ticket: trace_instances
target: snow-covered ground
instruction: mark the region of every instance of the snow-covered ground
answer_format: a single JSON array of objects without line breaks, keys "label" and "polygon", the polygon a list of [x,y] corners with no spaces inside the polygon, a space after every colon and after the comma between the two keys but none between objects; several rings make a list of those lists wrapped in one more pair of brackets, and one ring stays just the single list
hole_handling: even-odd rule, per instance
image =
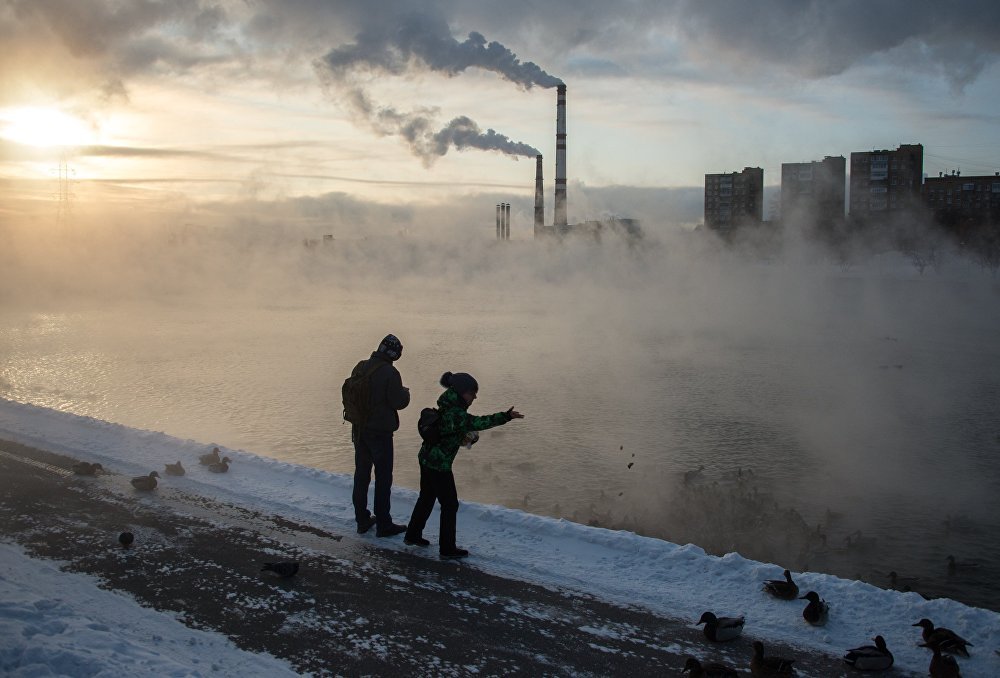
[{"label": "snow-covered ground", "polygon": [[[468,564],[496,575],[584,592],[611,602],[642,606],[660,615],[694,621],[707,609],[721,615],[746,615],[746,635],[786,642],[803,649],[838,655],[881,634],[896,657],[896,667],[924,674],[930,659],[929,651],[918,646],[920,629],[911,625],[925,617],[960,634],[973,644],[971,659],[959,659],[964,676],[1000,676],[1000,614],[945,599],[927,601],[917,594],[883,590],[868,584],[810,572],[793,574],[802,591],[815,590],[832,605],[829,623],[821,629],[807,625],[800,616],[804,603],[776,601],[760,591],[762,580],[781,577],[782,568],[731,554],[715,558],[694,545],[683,545],[542,517],[499,506],[463,503],[459,516],[459,543],[473,551]],[[162,482],[231,503],[286,516],[353,537],[352,478],[295,465],[236,450],[221,450],[234,461],[228,474],[212,474],[197,466],[196,457],[211,448],[207,444],[0,399],[0,437],[102,464],[108,470],[134,476],[181,459],[190,470],[187,476],[162,478]],[[79,575],[60,574],[53,566],[28,564],[17,547],[0,547],[0,568],[7,573],[31,571],[45,576],[32,576],[30,587],[12,574],[0,578],[3,604],[0,608],[0,661],[4,661],[44,627],[47,652],[38,653],[40,663],[52,656],[50,668],[59,673],[58,661],[105,662],[110,674],[121,662],[148,672],[208,672],[215,660],[229,662],[227,669],[252,660],[218,635],[184,630],[174,618],[137,607],[123,597],[97,590],[95,582]],[[411,489],[393,488],[393,515],[405,522],[417,496]],[[261,665],[246,672],[276,674],[288,668],[270,657],[260,657]],[[101,625],[119,627],[119,619],[134,620],[134,634],[108,634]],[[93,603],[96,595],[107,596],[132,612]],[[437,515],[432,516],[424,536],[436,541]],[[401,541],[384,541],[379,547],[405,549]],[[181,651],[188,645],[199,649],[185,654]]]},{"label": "snow-covered ground", "polygon": [[7,676],[173,676],[246,675],[291,676],[296,674],[288,664],[267,655],[250,653],[239,649],[225,635],[188,628],[174,616],[139,606],[132,598],[98,588],[95,578],[75,573],[61,572],[56,562],[32,560],[16,545],[0,543],[0,674]]}]

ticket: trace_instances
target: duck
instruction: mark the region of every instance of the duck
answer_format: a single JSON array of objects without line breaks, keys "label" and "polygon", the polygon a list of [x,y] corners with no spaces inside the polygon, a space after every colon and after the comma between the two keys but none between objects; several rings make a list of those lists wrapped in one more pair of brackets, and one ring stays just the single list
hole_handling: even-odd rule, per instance
[{"label": "duck", "polygon": [[849,650],[843,660],[857,670],[864,671],[879,671],[889,669],[894,664],[894,657],[887,647],[884,638],[880,635],[876,635],[873,639],[875,646],[867,645]]},{"label": "duck", "polygon": [[782,676],[793,675],[793,666],[794,660],[773,656],[767,658],[764,654],[764,650],[763,643],[759,641],[753,641],[753,647],[754,653],[750,662],[750,666],[751,674],[756,677]]},{"label": "duck", "polygon": [[139,476],[132,479],[131,483],[133,487],[139,490],[152,490],[156,488],[159,475],[156,471],[152,471],[148,476]]},{"label": "duck", "polygon": [[99,471],[103,471],[103,466],[99,463],[92,463],[81,461],[82,462],[75,463],[72,468],[76,475],[87,476],[95,476]]},{"label": "duck", "polygon": [[911,577],[900,577],[896,571],[889,571],[888,576],[890,583],[892,589],[910,593],[913,589],[910,587],[920,581],[919,578]]},{"label": "duck", "polygon": [[829,611],[829,606],[826,601],[821,599],[815,591],[810,591],[804,596],[799,598],[810,601],[804,609],[802,613],[803,618],[810,624],[816,626],[820,626],[825,625],[828,619]]},{"label": "duck", "polygon": [[848,535],[844,540],[847,549],[851,549],[865,551],[869,550],[877,545],[877,539],[873,537],[864,536],[861,530],[858,530]]},{"label": "duck", "polygon": [[929,675],[933,678],[961,678],[961,672],[957,661],[954,657],[942,654],[942,647],[936,643],[926,643],[919,646],[931,648],[933,654],[928,669]]},{"label": "duck", "polygon": [[683,482],[685,485],[690,483],[694,480],[704,471],[705,467],[704,465],[700,465],[697,469],[691,470],[684,473],[683,478]]},{"label": "duck", "polygon": [[784,580],[766,580],[763,584],[762,590],[779,599],[792,600],[798,597],[799,589],[792,579],[790,571],[786,569],[784,572]]},{"label": "duck", "polygon": [[130,547],[134,541],[134,535],[130,532],[126,531],[121,533],[118,538],[118,541],[122,547],[126,549]]},{"label": "duck", "polygon": [[687,657],[685,665],[682,672],[690,674],[691,678],[737,678],[738,674],[734,669],[719,663],[711,663],[703,664],[697,659],[693,657]]},{"label": "duck", "polygon": [[935,627],[931,620],[924,618],[911,626],[922,626],[922,638],[926,646],[936,645],[943,652],[969,657],[967,646],[973,645],[951,630],[943,627]]},{"label": "duck", "polygon": [[199,458],[199,463],[202,465],[209,465],[213,464],[220,463],[220,452],[218,447],[214,447],[211,453],[201,455]]},{"label": "duck", "polygon": [[744,616],[736,617],[717,617],[711,612],[705,611],[697,623],[698,625],[705,624],[703,631],[705,636],[710,640],[716,642],[725,642],[739,637],[742,633],[745,621]]},{"label": "duck", "polygon": [[185,475],[185,470],[179,460],[174,464],[165,464],[165,471],[167,475],[177,476],[181,476]]},{"label": "duck", "polygon": [[226,473],[229,469],[230,458],[224,457],[220,462],[211,464],[207,467],[211,472],[218,473]]},{"label": "duck", "polygon": [[265,563],[261,569],[262,572],[267,571],[272,572],[283,578],[289,578],[295,575],[299,570],[299,563],[294,561],[285,561],[281,562]]},{"label": "duck", "polygon": [[948,555],[947,558],[948,563],[947,570],[949,575],[955,575],[959,569],[972,569],[980,566],[976,563],[956,561],[954,555]]}]

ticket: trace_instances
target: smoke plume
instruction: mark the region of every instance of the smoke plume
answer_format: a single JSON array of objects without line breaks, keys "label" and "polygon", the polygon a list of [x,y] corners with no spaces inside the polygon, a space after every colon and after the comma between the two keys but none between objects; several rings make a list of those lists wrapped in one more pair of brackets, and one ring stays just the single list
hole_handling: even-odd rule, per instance
[{"label": "smoke plume", "polygon": [[454,38],[447,22],[439,14],[411,13],[402,17],[396,24],[366,27],[356,35],[356,42],[333,49],[317,62],[317,70],[323,82],[338,92],[359,120],[371,126],[378,134],[403,137],[413,152],[428,166],[451,149],[475,149],[497,151],[513,157],[538,155],[539,151],[528,144],[516,141],[492,129],[483,130],[477,122],[466,116],[457,116],[439,130],[435,119],[436,109],[420,108],[410,111],[400,111],[393,106],[376,104],[363,84],[363,75],[403,74],[413,68],[423,68],[452,77],[472,67],[491,71],[526,90],[536,86],[551,88],[562,82],[532,62],[523,62],[508,48],[496,41],[489,42],[479,33],[473,31],[463,43]]},{"label": "smoke plume", "polygon": [[361,86],[353,83],[341,101],[345,102],[357,119],[369,125],[377,133],[384,136],[398,136],[404,139],[413,153],[428,167],[439,157],[444,156],[452,146],[460,151],[471,148],[490,151],[497,151],[513,157],[533,157],[541,152],[524,142],[516,142],[492,129],[483,130],[477,123],[467,116],[459,116],[440,129],[436,129],[436,108],[419,108],[412,111],[402,112],[391,106],[382,106],[375,103]]},{"label": "smoke plume", "polygon": [[449,26],[442,16],[423,12],[404,15],[397,25],[370,27],[358,33],[355,43],[333,49],[321,60],[332,73],[341,75],[358,70],[395,74],[405,73],[417,61],[430,70],[454,76],[473,66],[493,72],[525,89],[535,86],[550,88],[562,84],[561,80],[547,73],[533,62],[523,62],[508,48],[496,41],[487,42],[486,38],[478,32],[472,32],[464,42],[459,42],[453,37]]}]

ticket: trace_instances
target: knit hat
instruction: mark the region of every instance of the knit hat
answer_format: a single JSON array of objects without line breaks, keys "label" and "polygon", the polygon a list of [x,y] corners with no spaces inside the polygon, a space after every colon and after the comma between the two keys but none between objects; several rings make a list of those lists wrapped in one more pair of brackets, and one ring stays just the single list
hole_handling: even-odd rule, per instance
[{"label": "knit hat", "polygon": [[478,392],[478,383],[474,377],[466,373],[457,373],[445,372],[440,379],[440,384],[445,387],[453,389],[457,393],[462,394],[469,392]]},{"label": "knit hat", "polygon": [[398,360],[401,356],[403,348],[402,344],[396,336],[392,334],[388,334],[381,342],[377,350],[377,352],[385,355],[393,361]]}]

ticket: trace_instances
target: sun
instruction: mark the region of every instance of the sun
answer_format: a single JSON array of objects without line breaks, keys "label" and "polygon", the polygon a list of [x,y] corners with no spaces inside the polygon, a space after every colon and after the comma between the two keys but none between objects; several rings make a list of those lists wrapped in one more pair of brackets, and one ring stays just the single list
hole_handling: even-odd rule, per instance
[{"label": "sun", "polygon": [[0,136],[14,142],[27,145],[46,147],[57,146],[76,146],[92,144],[96,136],[95,131],[81,119],[55,108],[41,107],[21,107],[0,110]]}]

